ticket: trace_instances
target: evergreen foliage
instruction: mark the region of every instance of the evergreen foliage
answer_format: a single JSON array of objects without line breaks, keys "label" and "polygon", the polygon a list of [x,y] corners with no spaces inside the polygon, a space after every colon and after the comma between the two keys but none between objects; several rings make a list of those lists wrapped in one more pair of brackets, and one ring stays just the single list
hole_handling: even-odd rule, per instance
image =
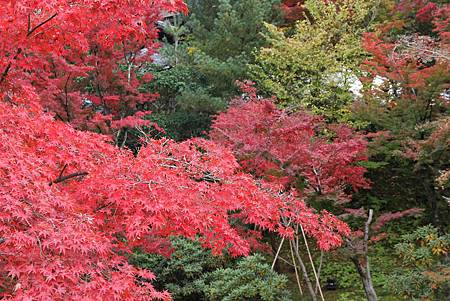
[{"label": "evergreen foliage", "polygon": [[450,250],[450,237],[448,234],[444,235],[440,235],[437,229],[431,226],[426,226],[416,229],[413,233],[402,235],[402,241],[395,246],[396,253],[400,258],[402,267],[394,271],[386,285],[396,293],[400,294],[411,300],[423,300],[427,299],[438,300],[444,300],[448,295],[450,288],[450,269],[447,255]]},{"label": "evergreen foliage", "polygon": [[273,301],[277,300],[284,301],[291,300],[288,288],[288,281],[286,277],[279,275],[271,270],[264,257],[258,254],[236,260],[226,256],[213,256],[210,251],[204,250],[198,242],[180,238],[171,238],[173,253],[168,258],[158,255],[137,251],[130,256],[130,264],[153,271],[158,276],[155,285],[158,289],[170,291],[174,300],[195,300],[202,301],[227,300],[231,301],[252,300]]}]

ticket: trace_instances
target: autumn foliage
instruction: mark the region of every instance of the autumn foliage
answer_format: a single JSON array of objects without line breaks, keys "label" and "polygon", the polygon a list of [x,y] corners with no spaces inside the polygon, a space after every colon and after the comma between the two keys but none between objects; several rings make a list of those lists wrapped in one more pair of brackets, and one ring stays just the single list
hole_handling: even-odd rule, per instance
[{"label": "autumn foliage", "polygon": [[450,4],[439,6],[433,2],[418,0],[407,0],[399,2],[395,9],[399,14],[390,21],[378,26],[378,31],[364,34],[363,45],[370,55],[363,65],[363,69],[368,71],[370,82],[377,76],[385,80],[381,91],[373,90],[373,94],[386,96],[386,90],[397,98],[392,104],[393,106],[398,99],[418,102],[424,102],[427,107],[426,115],[421,117],[423,121],[430,121],[436,116],[437,110],[443,100],[440,94],[448,88],[449,59],[448,55],[449,47],[449,36],[448,29],[450,17]]},{"label": "autumn foliage", "polygon": [[186,11],[186,7],[182,0],[134,1],[75,1],[53,0],[44,2],[34,1],[1,1],[0,22],[0,79],[1,87],[8,97],[18,102],[23,101],[19,95],[33,86],[33,92],[39,95],[39,102],[45,109],[53,111],[58,119],[68,122],[80,129],[94,129],[108,134],[118,129],[135,125],[149,125],[148,121],[142,120],[143,114],[135,116],[135,113],[145,108],[144,103],[155,100],[155,95],[149,95],[138,92],[138,88],[141,83],[150,80],[150,76],[138,77],[137,75],[143,61],[148,61],[156,47],[157,28],[154,23],[161,18],[163,11]]},{"label": "autumn foliage", "polygon": [[230,147],[234,152],[245,170],[269,181],[282,184],[286,189],[299,188],[306,197],[316,196],[330,198],[340,202],[345,202],[349,200],[349,192],[364,188],[369,188],[369,184],[364,177],[365,168],[358,166],[359,162],[367,160],[366,148],[368,143],[365,137],[347,126],[334,124],[327,124],[322,118],[300,110],[295,112],[276,108],[272,99],[259,99],[252,82],[239,83],[246,94],[246,98],[236,98],[231,108],[226,112],[219,115],[215,120],[211,134],[212,139]]},{"label": "autumn foliage", "polygon": [[281,2],[281,7],[283,14],[283,16],[286,22],[290,23],[303,18],[305,10],[303,5],[305,1],[303,0],[286,0]]},{"label": "autumn foliage", "polygon": [[[0,1],[0,180],[0,299],[5,300],[133,300],[170,299],[169,292],[157,292],[150,283],[155,276],[150,272],[139,270],[127,263],[127,255],[136,245],[149,252],[165,253],[166,239],[171,236],[196,238],[215,253],[228,252],[235,256],[249,254],[253,237],[232,226],[236,221],[285,236],[291,236],[293,232],[285,220],[304,225],[306,233],[317,240],[319,247],[326,250],[339,246],[349,230],[346,224],[326,212],[319,214],[310,208],[294,193],[276,183],[256,179],[242,171],[232,152],[225,147],[204,139],[194,139],[181,143],[165,140],[144,139],[142,148],[137,155],[126,149],[116,147],[111,136],[81,130],[91,129],[108,135],[128,127],[148,124],[142,117],[147,114],[144,104],[156,96],[139,93],[140,81],[151,80],[149,76],[139,77],[135,67],[146,60],[156,46],[153,40],[156,34],[154,23],[164,11],[186,11],[182,1],[24,1]],[[340,180],[326,180],[323,190],[327,191],[350,180],[342,174]],[[352,178],[350,182],[362,187],[366,182]],[[342,139],[351,134],[343,129]],[[308,124],[317,120],[311,117]],[[356,171],[356,179],[362,171]]]},{"label": "autumn foliage", "polygon": [[0,234],[2,238],[0,269],[2,276],[3,295],[18,300],[51,296],[53,300],[90,298],[143,300],[149,297],[167,297],[167,294],[154,292],[146,280],[137,281],[136,276],[152,279],[152,275],[141,272],[128,265],[122,255],[135,246],[143,246],[152,252],[160,252],[155,247],[155,241],[175,234],[193,238],[198,235],[205,246],[213,249],[216,253],[226,250],[235,255],[249,254],[249,243],[229,224],[234,214],[243,222],[286,235],[290,233],[282,223],[282,217],[287,217],[305,225],[305,230],[318,239],[319,246],[325,249],[339,245],[341,241],[339,234],[349,233],[344,224],[328,214],[317,215],[293,196],[280,194],[269,184],[255,181],[249,176],[239,172],[238,165],[230,151],[204,140],[193,140],[178,144],[167,140],[150,141],[135,158],[130,151],[118,149],[106,142],[107,136],[78,131],[37,111],[1,103],[1,166],[2,185],[0,189],[1,201]]}]

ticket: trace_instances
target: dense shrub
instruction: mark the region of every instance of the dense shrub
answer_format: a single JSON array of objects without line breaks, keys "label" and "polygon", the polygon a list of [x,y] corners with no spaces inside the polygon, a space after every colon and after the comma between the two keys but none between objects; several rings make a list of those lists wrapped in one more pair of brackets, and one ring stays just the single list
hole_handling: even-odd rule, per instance
[{"label": "dense shrub", "polygon": [[169,258],[154,254],[147,254],[138,250],[130,256],[130,263],[139,267],[152,270],[157,276],[154,286],[162,290],[169,290],[174,300],[199,300],[211,301],[218,300],[262,300],[266,301],[289,300],[288,279],[272,271],[262,255],[254,255],[238,260],[225,256],[213,256],[211,251],[203,249],[198,242],[182,238],[173,238],[171,242],[173,251]]}]

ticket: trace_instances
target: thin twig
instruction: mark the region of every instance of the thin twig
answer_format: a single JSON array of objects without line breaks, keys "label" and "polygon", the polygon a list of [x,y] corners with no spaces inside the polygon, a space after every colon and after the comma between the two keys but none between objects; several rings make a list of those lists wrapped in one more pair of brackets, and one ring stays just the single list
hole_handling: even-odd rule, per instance
[{"label": "thin twig", "polygon": [[104,209],[113,204],[113,202],[109,202],[107,203],[102,205],[94,209],[94,213],[96,213],[103,209]]},{"label": "thin twig", "polygon": [[42,246],[41,242],[39,237],[36,237],[40,252],[40,256],[43,257],[44,257]]},{"label": "thin twig", "polygon": [[[27,26],[27,38],[29,38],[36,30],[44,25],[49,22],[59,14],[55,13],[47,19],[42,22],[31,29],[31,17],[32,16],[28,15]],[[16,53],[12,60],[10,61],[5,69],[2,73],[0,79],[0,83],[4,82],[12,66],[12,61],[16,60],[22,51],[22,48],[19,48]]]},{"label": "thin twig", "polygon": [[127,129],[125,129],[124,136],[123,140],[120,146],[120,148],[124,148],[125,145],[128,137],[128,133]]},{"label": "thin twig", "polygon": [[282,261],[288,265],[292,267],[295,267],[293,263],[292,263],[280,256],[277,258]]},{"label": "thin twig", "polygon": [[67,167],[67,165],[66,163],[58,176],[57,179],[61,178],[64,172]]},{"label": "thin twig", "polygon": [[12,62],[16,60],[21,53],[22,52],[22,48],[19,48],[16,53],[12,60],[10,61],[5,69],[2,73],[0,80],[0,83],[2,83],[6,78],[12,66]]}]

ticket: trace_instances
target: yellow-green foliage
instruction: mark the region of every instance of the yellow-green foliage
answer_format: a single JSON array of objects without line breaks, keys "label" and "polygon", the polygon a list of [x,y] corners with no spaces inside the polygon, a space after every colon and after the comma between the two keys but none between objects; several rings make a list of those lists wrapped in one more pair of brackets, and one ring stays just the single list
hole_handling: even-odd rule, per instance
[{"label": "yellow-green foliage", "polygon": [[257,63],[251,66],[251,75],[263,90],[270,94],[275,94],[283,105],[307,107],[316,113],[324,115],[332,121],[347,121],[349,113],[348,104],[354,99],[349,90],[352,81],[358,76],[359,66],[366,55],[361,46],[361,33],[367,30],[373,19],[373,8],[376,1],[370,0],[344,0],[335,5],[331,0],[326,5],[323,0],[308,0],[305,4],[308,18],[298,21],[292,29],[284,29],[266,24],[268,32],[265,36],[269,46],[261,49],[257,56]]}]

